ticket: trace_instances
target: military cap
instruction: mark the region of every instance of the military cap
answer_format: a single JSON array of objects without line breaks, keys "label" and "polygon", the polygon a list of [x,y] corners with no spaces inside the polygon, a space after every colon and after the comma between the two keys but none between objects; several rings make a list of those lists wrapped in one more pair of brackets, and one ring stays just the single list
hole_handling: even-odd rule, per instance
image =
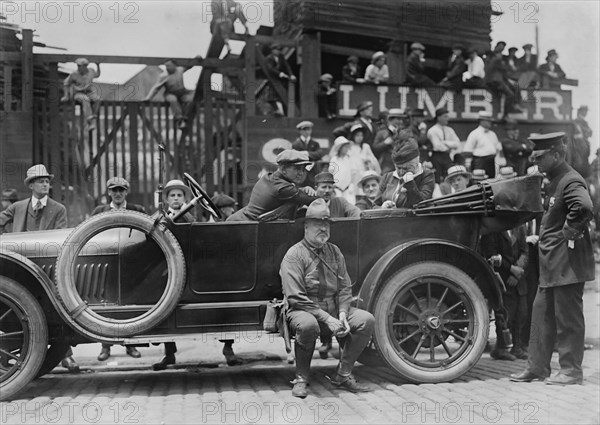
[{"label": "military cap", "polygon": [[326,202],[320,198],[315,200],[308,206],[305,217],[306,219],[323,220],[329,221],[330,217],[330,212]]},{"label": "military cap", "polygon": [[566,133],[562,132],[554,132],[554,133],[531,135],[528,139],[534,143],[534,151],[543,151],[551,149],[560,146],[565,142],[563,140]]},{"label": "military cap", "polygon": [[276,158],[276,163],[279,165],[308,165],[312,163],[309,159],[307,151],[299,151],[291,149],[287,149],[279,153]]},{"label": "military cap", "polygon": [[296,127],[297,129],[310,128],[314,127],[314,124],[310,121],[303,121],[296,125]]},{"label": "military cap", "polygon": [[183,191],[185,197],[191,197],[191,192],[190,188],[186,185],[185,186],[184,182],[178,179],[174,179],[172,180],[168,181],[163,190],[163,194],[165,198],[167,197],[169,192],[174,189],[179,189]]},{"label": "military cap", "polygon": [[46,168],[43,164],[36,164],[28,169],[26,177],[24,180],[24,184],[27,186],[34,180],[38,178],[43,178],[41,177],[49,178],[51,181],[54,177],[54,175],[49,173]]},{"label": "military cap", "polygon": [[415,158],[419,157],[419,151],[417,142],[414,139],[410,138],[401,143],[400,145],[395,147],[392,152],[392,159],[395,165],[399,165],[407,162]]},{"label": "military cap", "polygon": [[411,50],[420,50],[424,51],[425,50],[425,46],[422,44],[418,42],[415,42],[410,45]]},{"label": "military cap", "polygon": [[107,189],[111,189],[119,187],[129,190],[130,186],[128,181],[125,179],[121,177],[114,177],[110,179],[109,179],[106,184],[107,185]]},{"label": "military cap", "polygon": [[215,194],[211,199],[215,206],[219,208],[232,207],[236,206],[238,204],[236,200],[224,194]]},{"label": "military cap", "polygon": [[320,173],[316,175],[314,180],[315,182],[315,186],[321,183],[330,183],[334,184],[336,182],[332,173],[326,171]]}]

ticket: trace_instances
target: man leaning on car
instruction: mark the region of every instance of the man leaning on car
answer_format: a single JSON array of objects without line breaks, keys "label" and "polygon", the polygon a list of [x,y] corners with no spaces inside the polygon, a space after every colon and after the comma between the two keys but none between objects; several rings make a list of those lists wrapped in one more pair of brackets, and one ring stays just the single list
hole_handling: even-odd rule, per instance
[{"label": "man leaning on car", "polygon": [[330,213],[324,199],[317,199],[308,206],[304,228],[304,239],[293,246],[288,250],[281,264],[280,273],[287,309],[288,326],[291,334],[295,334],[296,375],[292,392],[293,396],[306,398],[311,362],[317,337],[321,335],[325,338],[333,336],[337,337],[342,347],[340,361],[331,382],[335,387],[353,392],[364,392],[370,390],[357,382],[352,375],[354,364],[368,343],[373,333],[375,320],[371,313],[351,306],[352,296],[352,287],[343,254],[337,246],[328,242],[330,234]]},{"label": "man leaning on car", "polygon": [[[100,205],[93,210],[92,215],[96,215],[104,212],[111,211],[127,210],[145,213],[145,210],[143,206],[127,202],[126,199],[130,186],[128,181],[121,177],[113,177],[107,181],[107,192],[111,202],[106,205]],[[97,358],[100,361],[105,361],[110,357],[112,344],[107,344],[103,343],[101,351]],[[126,346],[126,353],[132,357],[137,358],[141,357],[141,353],[133,346]]]}]

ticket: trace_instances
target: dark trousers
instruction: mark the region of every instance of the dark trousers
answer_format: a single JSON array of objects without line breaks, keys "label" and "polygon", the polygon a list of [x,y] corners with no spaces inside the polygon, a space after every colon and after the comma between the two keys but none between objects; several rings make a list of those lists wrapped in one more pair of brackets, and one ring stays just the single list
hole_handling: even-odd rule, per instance
[{"label": "dark trousers", "polygon": [[528,371],[539,376],[548,377],[551,371],[550,364],[554,345],[556,341],[559,355],[560,372],[568,376],[579,378],[583,377],[582,364],[584,352],[585,324],[583,310],[583,294],[584,282],[573,284],[549,288],[539,288],[533,305],[532,322],[530,331]]},{"label": "dark trousers", "polygon": [[435,172],[436,181],[438,184],[442,182],[447,175],[447,171],[453,164],[449,152],[444,152],[432,151],[431,161]]},{"label": "dark trousers", "polygon": [[164,352],[166,356],[170,356],[174,355],[177,351],[177,347],[175,342],[167,342],[165,343],[164,344]]},{"label": "dark trousers", "polygon": [[527,303],[527,294],[519,294],[516,288],[508,288],[506,293],[504,295],[504,303],[507,311],[508,319],[508,326],[512,337],[514,350],[523,349],[528,347],[524,344],[524,340],[527,333],[526,328],[528,324]]},{"label": "dark trousers", "polygon": [[[295,336],[296,376],[308,380],[311,362],[317,338],[322,334],[324,338],[331,337],[331,332],[325,323],[319,323],[313,315],[305,311],[289,310],[287,313],[290,330]],[[350,332],[346,337],[339,339],[341,350],[340,365],[338,371],[341,375],[349,375],[356,361],[368,343],[374,330],[375,320],[372,314],[363,310],[350,307],[347,318],[350,325]]]},{"label": "dark trousers", "polygon": [[526,298],[527,306],[527,312],[526,321],[524,327],[523,342],[523,346],[527,347],[529,343],[531,322],[534,300],[537,293],[539,282],[539,264],[538,249],[537,245],[528,244],[529,252],[529,262],[525,269],[525,276],[527,283],[527,294]]},{"label": "dark trousers", "polygon": [[488,155],[490,156],[478,157],[473,156],[471,167],[471,171],[477,169],[483,169],[490,179],[495,177],[495,155]]}]

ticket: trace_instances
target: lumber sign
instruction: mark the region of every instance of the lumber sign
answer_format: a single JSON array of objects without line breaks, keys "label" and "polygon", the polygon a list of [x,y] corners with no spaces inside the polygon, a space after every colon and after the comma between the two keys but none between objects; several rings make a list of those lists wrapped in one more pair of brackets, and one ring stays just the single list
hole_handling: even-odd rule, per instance
[{"label": "lumber sign", "polygon": [[[380,111],[393,108],[410,109],[423,109],[429,117],[434,117],[436,108],[444,107],[449,111],[451,119],[476,120],[479,112],[484,110],[493,114],[496,118],[501,119],[505,116],[503,98],[485,89],[464,89],[459,92],[450,91],[437,87],[419,88],[395,85],[362,85],[340,84],[338,88],[338,116],[343,117],[353,117],[356,113],[356,106],[362,101],[372,101],[374,106],[373,116],[377,116]],[[522,114],[510,114],[516,119],[526,121],[553,122],[571,121],[571,91],[565,91],[544,89],[534,90],[521,90],[522,101],[521,105],[524,110]]]}]

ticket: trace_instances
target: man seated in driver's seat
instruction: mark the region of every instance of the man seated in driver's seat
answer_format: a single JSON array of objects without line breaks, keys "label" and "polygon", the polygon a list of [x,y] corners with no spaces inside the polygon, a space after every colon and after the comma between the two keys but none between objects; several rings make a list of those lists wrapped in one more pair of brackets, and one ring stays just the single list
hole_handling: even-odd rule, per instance
[{"label": "man seated in driver's seat", "polygon": [[315,190],[310,187],[301,187],[307,176],[308,170],[313,166],[306,151],[297,151],[289,149],[283,151],[277,155],[276,160],[278,167],[277,171],[265,175],[259,179],[252,191],[248,205],[244,207],[229,217],[226,221],[259,221],[259,217],[268,212],[275,212],[276,218],[285,219],[293,219],[297,207],[308,204],[317,199]]},{"label": "man seated in driver's seat", "polygon": [[[171,217],[174,217],[181,209],[191,196],[191,190],[185,185],[183,181],[176,179],[168,181],[163,190],[163,196],[167,205],[167,209],[166,213]],[[190,223],[196,221],[194,217],[191,213],[187,212],[176,220],[177,223]]]}]

